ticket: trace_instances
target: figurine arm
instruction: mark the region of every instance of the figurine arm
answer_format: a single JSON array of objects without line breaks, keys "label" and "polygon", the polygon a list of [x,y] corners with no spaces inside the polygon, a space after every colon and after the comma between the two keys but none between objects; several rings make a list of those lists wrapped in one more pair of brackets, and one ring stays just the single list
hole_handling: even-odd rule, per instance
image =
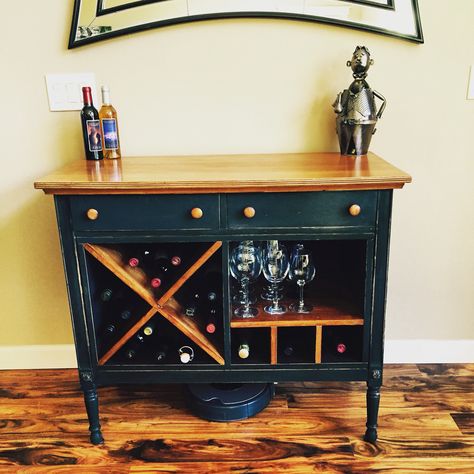
[{"label": "figurine arm", "polygon": [[337,96],[332,106],[335,112],[335,113],[340,114],[342,111],[343,110],[341,98],[342,93],[340,91]]},{"label": "figurine arm", "polygon": [[381,100],[382,100],[382,104],[379,110],[376,115],[377,119],[380,119],[386,106],[386,101],[385,97],[381,94],[374,90],[373,91],[374,96],[375,96]]}]

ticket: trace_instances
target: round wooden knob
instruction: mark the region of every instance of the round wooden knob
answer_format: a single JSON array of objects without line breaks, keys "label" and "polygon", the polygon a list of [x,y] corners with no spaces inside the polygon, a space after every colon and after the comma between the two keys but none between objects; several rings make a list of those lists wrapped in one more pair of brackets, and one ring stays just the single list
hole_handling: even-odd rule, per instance
[{"label": "round wooden knob", "polygon": [[191,215],[194,219],[198,219],[202,218],[203,214],[203,212],[201,208],[196,208],[198,207],[191,209]]},{"label": "round wooden knob", "polygon": [[349,214],[353,216],[357,216],[359,215],[361,211],[361,207],[357,204],[354,204],[349,207]]},{"label": "round wooden knob", "polygon": [[98,210],[91,208],[87,210],[86,215],[88,219],[93,221],[98,219],[99,215],[99,214]]},{"label": "round wooden knob", "polygon": [[250,218],[249,219],[254,217],[256,213],[255,209],[252,207],[246,207],[245,209],[244,207],[243,213],[246,218]]}]

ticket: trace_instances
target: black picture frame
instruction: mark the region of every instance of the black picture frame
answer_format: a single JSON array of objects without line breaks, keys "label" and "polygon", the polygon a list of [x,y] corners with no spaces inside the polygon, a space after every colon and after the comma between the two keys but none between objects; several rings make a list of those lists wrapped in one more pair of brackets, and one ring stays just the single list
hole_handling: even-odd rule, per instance
[{"label": "black picture frame", "polygon": [[[402,33],[375,26],[318,16],[280,12],[256,12],[252,11],[226,12],[219,12],[208,14],[191,15],[177,18],[153,21],[148,23],[128,27],[115,31],[106,31],[98,35],[92,35],[88,37],[77,39],[78,22],[81,2],[90,0],[75,0],[74,4],[70,35],[67,49],[71,49],[120,36],[165,26],[195,21],[201,21],[213,19],[242,18],[268,18],[300,20],[345,27],[389,36],[417,43],[424,43],[424,39],[418,4],[418,0],[411,0],[413,12],[413,17],[416,33],[412,35]],[[97,0],[96,17],[150,4],[173,0],[148,0],[134,1],[126,5],[108,8],[104,6],[103,0]],[[384,4],[371,0],[340,0],[346,3],[354,3],[372,8],[376,8],[396,11],[396,0],[389,0]]]}]

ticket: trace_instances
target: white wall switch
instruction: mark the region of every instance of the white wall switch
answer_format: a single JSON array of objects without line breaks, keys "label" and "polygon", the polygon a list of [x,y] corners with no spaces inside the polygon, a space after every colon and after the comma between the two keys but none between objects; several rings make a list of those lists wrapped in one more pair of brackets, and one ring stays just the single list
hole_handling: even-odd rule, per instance
[{"label": "white wall switch", "polygon": [[52,111],[60,111],[81,110],[83,106],[82,97],[82,86],[90,86],[92,89],[92,96],[96,109],[98,104],[96,90],[96,81],[94,73],[80,73],[76,74],[48,74],[45,76],[50,109]]},{"label": "white wall switch", "polygon": [[468,88],[467,99],[474,99],[474,65],[471,65],[470,72],[470,78]]}]

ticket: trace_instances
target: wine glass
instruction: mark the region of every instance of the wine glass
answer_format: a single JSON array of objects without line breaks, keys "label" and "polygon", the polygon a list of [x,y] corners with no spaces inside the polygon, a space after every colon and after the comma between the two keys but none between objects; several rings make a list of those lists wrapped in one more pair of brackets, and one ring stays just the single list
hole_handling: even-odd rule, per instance
[{"label": "wine glass", "polygon": [[315,275],[315,268],[312,257],[311,252],[305,249],[303,244],[297,244],[292,254],[290,264],[289,276],[290,280],[295,281],[299,288],[299,301],[290,305],[290,310],[299,313],[308,313],[314,308],[310,305],[305,304],[303,295],[304,289],[304,285],[309,282],[312,281]]},{"label": "wine glass", "polygon": [[258,315],[258,309],[250,306],[249,287],[250,282],[255,280],[260,274],[262,269],[261,264],[261,256],[260,249],[254,245],[253,241],[243,241],[231,251],[229,266],[231,274],[236,280],[240,282],[241,288],[241,293],[243,297],[243,305],[235,309],[234,314],[243,318],[249,318]]},{"label": "wine glass", "polygon": [[267,306],[264,308],[265,312],[276,315],[283,314],[288,310],[285,306],[279,304],[280,296],[278,289],[278,284],[282,282],[287,276],[289,269],[289,261],[288,254],[285,247],[276,241],[269,241],[267,244],[266,250],[263,256],[262,265],[262,269],[265,277],[271,286],[270,293],[272,296],[272,304]]}]

